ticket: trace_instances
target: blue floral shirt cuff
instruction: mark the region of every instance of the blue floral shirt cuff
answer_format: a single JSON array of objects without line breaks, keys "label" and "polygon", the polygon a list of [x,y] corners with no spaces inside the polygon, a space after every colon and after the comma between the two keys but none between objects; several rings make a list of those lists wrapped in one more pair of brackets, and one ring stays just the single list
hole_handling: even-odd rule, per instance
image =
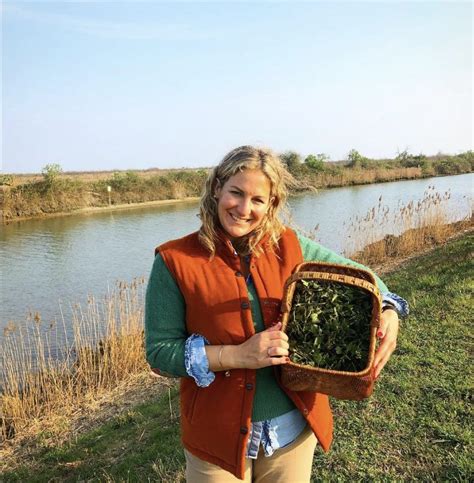
[{"label": "blue floral shirt cuff", "polygon": [[399,315],[403,317],[407,316],[409,313],[409,306],[407,301],[401,297],[396,294],[389,292],[385,292],[387,293],[382,294],[382,307],[386,307],[388,306],[396,310]]},{"label": "blue floral shirt cuff", "polygon": [[205,345],[209,345],[209,341],[204,337],[198,334],[193,334],[185,341],[185,367],[187,374],[193,378],[199,387],[207,387],[215,380],[215,373],[209,370],[209,363],[205,349]]}]

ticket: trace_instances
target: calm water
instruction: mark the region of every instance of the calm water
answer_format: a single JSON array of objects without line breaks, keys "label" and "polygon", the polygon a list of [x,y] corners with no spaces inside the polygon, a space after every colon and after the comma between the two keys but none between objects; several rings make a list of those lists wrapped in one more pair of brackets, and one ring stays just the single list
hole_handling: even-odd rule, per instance
[{"label": "calm water", "polygon": [[[198,203],[189,202],[176,205],[142,208],[123,211],[18,222],[0,227],[1,300],[0,317],[0,340],[3,335],[3,329],[9,321],[25,325],[29,313],[39,312],[43,321],[59,319],[61,307],[68,321],[71,304],[83,303],[90,294],[101,297],[119,280],[130,281],[136,277],[148,277],[153,260],[155,246],[167,240],[179,237],[199,228]],[[308,232],[318,224],[317,238],[323,244],[339,252],[347,248],[348,226],[355,217],[365,215],[369,209],[376,206],[382,194],[382,203],[393,211],[402,203],[421,200],[428,186],[434,186],[440,192],[450,191],[451,197],[447,205],[452,219],[460,219],[469,213],[472,196],[474,176],[472,174],[439,178],[325,190],[293,198],[290,203],[293,222]],[[399,229],[393,221],[385,227],[384,233],[398,233]]]}]

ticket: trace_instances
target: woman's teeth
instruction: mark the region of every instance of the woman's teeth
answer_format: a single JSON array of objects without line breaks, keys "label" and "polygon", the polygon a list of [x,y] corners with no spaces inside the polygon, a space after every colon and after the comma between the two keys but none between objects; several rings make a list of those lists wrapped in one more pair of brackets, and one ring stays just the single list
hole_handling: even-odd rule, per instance
[{"label": "woman's teeth", "polygon": [[244,218],[240,218],[235,216],[231,214],[230,213],[231,218],[235,221],[239,223],[246,223],[248,220]]}]

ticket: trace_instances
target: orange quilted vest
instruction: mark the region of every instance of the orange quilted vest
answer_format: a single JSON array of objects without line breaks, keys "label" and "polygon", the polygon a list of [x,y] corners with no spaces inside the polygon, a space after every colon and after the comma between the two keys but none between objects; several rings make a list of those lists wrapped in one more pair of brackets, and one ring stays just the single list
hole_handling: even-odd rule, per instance
[{"label": "orange quilted vest", "polygon": [[[186,304],[186,325],[189,334],[196,333],[205,336],[212,345],[229,344],[240,344],[255,333],[246,283],[241,271],[240,261],[229,240],[223,239],[217,246],[215,257],[210,261],[208,253],[200,243],[197,232],[183,238],[165,243],[157,248],[169,270],[179,286]],[[182,378],[180,388],[182,438],[184,447],[197,457],[226,469],[239,478],[243,478],[246,446],[251,422],[252,406],[255,387],[256,371],[248,369],[236,369],[227,373],[217,371],[215,381],[206,388],[199,388],[192,378]],[[296,234],[287,228],[279,242],[279,247],[273,252],[267,249],[258,257],[251,257],[250,270],[260,302],[265,326],[269,327],[278,321],[284,283],[296,266],[304,260]],[[312,392],[285,391],[305,417],[324,450],[328,451],[331,443],[333,426],[331,409],[326,395]]]}]

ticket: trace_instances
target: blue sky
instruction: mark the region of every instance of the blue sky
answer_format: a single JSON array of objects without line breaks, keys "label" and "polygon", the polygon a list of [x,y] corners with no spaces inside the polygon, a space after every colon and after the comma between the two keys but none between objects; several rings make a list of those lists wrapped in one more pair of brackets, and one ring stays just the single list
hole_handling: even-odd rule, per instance
[{"label": "blue sky", "polygon": [[472,149],[472,4],[468,2],[172,2],[147,1],[27,2],[6,0],[2,5],[3,92],[2,151],[3,172],[38,172],[46,163],[58,163],[66,170],[98,170],[212,166],[229,150],[241,144],[266,145],[278,151],[295,150],[303,155],[325,152],[334,160],[344,159],[352,147],[370,157],[394,157],[398,151],[431,154],[441,152],[454,153]]}]

